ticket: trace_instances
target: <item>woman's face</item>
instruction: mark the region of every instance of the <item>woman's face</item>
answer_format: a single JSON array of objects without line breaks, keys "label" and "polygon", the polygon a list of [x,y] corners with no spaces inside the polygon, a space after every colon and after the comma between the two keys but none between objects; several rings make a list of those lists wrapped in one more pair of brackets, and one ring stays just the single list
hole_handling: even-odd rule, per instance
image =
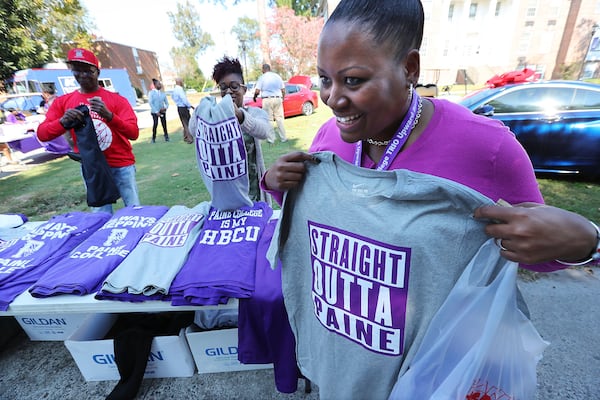
[{"label": "woman's face", "polygon": [[[247,88],[242,82],[242,78],[239,74],[231,73],[224,76],[217,84],[220,88],[223,85],[226,89],[224,90],[220,89],[222,97],[226,95],[226,94],[230,94],[234,103],[239,107],[243,107],[243,101]],[[231,87],[235,87],[238,89],[235,90]]]},{"label": "woman's face", "polygon": [[336,22],[326,26],[321,35],[318,50],[317,66],[321,85],[320,92],[321,100],[333,110],[343,140],[350,143],[369,138],[390,139],[398,128],[408,108],[409,103],[407,73],[405,63],[395,61],[390,47],[382,43],[374,43],[373,39],[356,25]]}]

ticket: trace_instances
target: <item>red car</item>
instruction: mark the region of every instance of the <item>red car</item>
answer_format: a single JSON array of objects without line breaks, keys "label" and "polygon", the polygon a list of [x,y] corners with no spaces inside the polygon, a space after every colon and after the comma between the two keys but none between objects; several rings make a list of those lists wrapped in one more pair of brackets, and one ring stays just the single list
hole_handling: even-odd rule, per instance
[{"label": "red car", "polygon": [[[284,117],[288,117],[300,115],[311,115],[318,106],[318,94],[310,89],[311,82],[310,77],[300,76],[295,76],[285,83],[286,89],[286,95],[283,102],[284,112]],[[244,105],[258,107],[262,107],[262,100],[260,97],[254,102],[251,96],[244,99]]]}]

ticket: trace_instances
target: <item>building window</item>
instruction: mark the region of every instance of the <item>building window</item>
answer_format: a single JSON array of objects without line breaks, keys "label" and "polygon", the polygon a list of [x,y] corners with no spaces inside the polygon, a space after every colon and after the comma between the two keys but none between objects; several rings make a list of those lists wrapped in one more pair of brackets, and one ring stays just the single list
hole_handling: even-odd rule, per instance
[{"label": "building window", "polygon": [[476,3],[472,3],[470,4],[469,13],[469,18],[473,19],[476,17],[478,4]]},{"label": "building window", "polygon": [[539,38],[539,45],[538,50],[540,54],[546,54],[551,52],[555,34],[552,30],[546,30],[545,34],[541,35]]},{"label": "building window", "polygon": [[528,10],[527,11],[526,16],[529,17],[534,17],[536,14],[536,8],[534,7],[530,7],[526,9]]},{"label": "building window", "polygon": [[447,57],[449,54],[449,49],[450,43],[447,39],[444,43],[444,47],[442,55],[444,56],[442,57]]},{"label": "building window", "polygon": [[526,21],[525,23],[525,27],[533,27],[534,25],[534,21]]},{"label": "building window", "polygon": [[499,16],[500,14],[501,6],[501,2],[497,2],[496,4],[495,11],[495,16]]},{"label": "building window", "polygon": [[550,26],[556,26],[556,20],[548,20],[548,21],[547,25]]},{"label": "building window", "polygon": [[453,17],[455,5],[451,3],[449,6],[448,11],[448,20],[451,21]]},{"label": "building window", "polygon": [[136,67],[137,72],[138,74],[142,74],[143,73],[143,69],[140,61],[138,53],[136,48],[132,48],[132,51]]},{"label": "building window", "polygon": [[112,82],[112,79],[108,78],[98,78],[98,84],[105,89],[113,92],[117,92],[116,91]]},{"label": "building window", "polygon": [[524,31],[519,41],[518,48],[517,50],[519,55],[520,54],[524,55],[528,54],[531,40],[531,31],[527,30],[528,31]]}]

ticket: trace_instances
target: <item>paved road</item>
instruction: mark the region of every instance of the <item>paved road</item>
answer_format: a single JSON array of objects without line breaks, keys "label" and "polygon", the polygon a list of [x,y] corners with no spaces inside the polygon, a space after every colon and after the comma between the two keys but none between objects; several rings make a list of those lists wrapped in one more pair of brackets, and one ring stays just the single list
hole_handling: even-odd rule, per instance
[{"label": "paved road", "polygon": [[[565,400],[600,399],[600,292],[600,269],[576,269],[541,275],[538,280],[531,282],[520,281],[519,285],[528,303],[533,321],[541,335],[551,343],[538,367],[538,382],[539,388],[536,400]],[[22,332],[0,351],[0,400],[22,399],[27,400],[104,399],[115,385],[117,381],[85,382],[78,369],[62,342],[33,342]],[[136,400],[183,399],[259,399],[314,400],[318,398],[318,390],[314,389],[310,395],[303,392],[303,382],[299,382],[299,391],[292,395],[278,393],[274,387],[272,370],[195,375],[189,378],[149,379],[144,381]]]},{"label": "paved road", "polygon": [[[134,112],[135,111],[138,118],[138,125],[140,129],[152,127],[153,122],[150,110],[149,104],[145,103],[134,108]],[[171,103],[166,113],[167,120],[179,119],[177,107],[172,104]],[[162,132],[159,121],[158,132]]]},{"label": "paved road", "polygon": [[[600,268],[573,269],[547,274],[539,274],[539,279],[532,282],[519,281],[519,285],[529,306],[532,320],[542,337],[551,343],[538,367],[538,392],[536,400],[563,400],[600,399]],[[27,399],[37,400],[104,399],[117,382],[85,382],[66,348],[62,342],[33,342],[22,332],[0,348],[0,400]],[[149,379],[144,381],[137,398],[147,400],[172,399],[302,399],[311,400],[319,398],[316,389],[310,394],[303,393],[303,384],[299,384],[299,391],[292,395],[279,394],[274,387],[272,370],[196,375],[190,378],[164,379]],[[147,104],[136,108],[140,128],[152,126],[152,120]],[[176,107],[170,107],[167,113],[168,120],[178,118]],[[32,160],[44,163],[46,155],[38,154]]]},{"label": "paved road", "polygon": [[600,399],[600,268],[570,269],[543,275],[538,281],[519,284],[530,309],[532,321],[543,338],[550,342],[538,367],[538,393],[537,400],[563,400]]}]

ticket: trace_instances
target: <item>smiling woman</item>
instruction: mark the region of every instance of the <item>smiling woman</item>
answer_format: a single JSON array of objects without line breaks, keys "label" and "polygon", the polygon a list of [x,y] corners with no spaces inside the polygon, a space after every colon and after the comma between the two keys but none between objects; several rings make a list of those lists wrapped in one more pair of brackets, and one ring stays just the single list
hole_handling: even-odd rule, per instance
[{"label": "smiling woman", "polygon": [[[387,399],[396,381],[410,368],[432,318],[471,259],[489,240],[486,229],[491,220],[473,222],[473,210],[503,199],[512,204],[543,201],[529,158],[512,133],[502,123],[474,114],[462,106],[439,98],[423,98],[414,90],[423,69],[419,52],[424,31],[425,15],[420,0],[341,0],[326,22],[319,39],[317,57],[321,99],[335,115],[317,131],[308,153],[291,152],[278,158],[262,177],[261,186],[283,204],[278,237],[274,237],[269,251],[281,261],[283,296],[296,342],[297,357],[302,374],[317,384],[322,398]],[[377,280],[359,269],[344,270],[345,262],[356,254],[384,254],[382,248],[391,248],[407,269],[391,269],[388,261],[378,264]],[[520,267],[535,271],[554,271],[565,267],[553,261]],[[319,247],[313,225],[335,239],[325,250]],[[362,246],[344,248],[340,235],[359,239]],[[441,257],[436,257],[432,242],[447,244]],[[405,272],[406,284],[398,286],[395,271]],[[336,291],[321,290],[321,280]],[[341,258],[322,256],[338,250]],[[380,346],[366,346],[362,338]],[[434,226],[444,220],[442,232]],[[504,248],[512,248],[509,241],[503,240]],[[379,219],[371,215],[386,210]],[[549,228],[545,234],[557,233]],[[349,327],[347,321],[358,321]],[[461,232],[458,238],[452,231]]]}]

